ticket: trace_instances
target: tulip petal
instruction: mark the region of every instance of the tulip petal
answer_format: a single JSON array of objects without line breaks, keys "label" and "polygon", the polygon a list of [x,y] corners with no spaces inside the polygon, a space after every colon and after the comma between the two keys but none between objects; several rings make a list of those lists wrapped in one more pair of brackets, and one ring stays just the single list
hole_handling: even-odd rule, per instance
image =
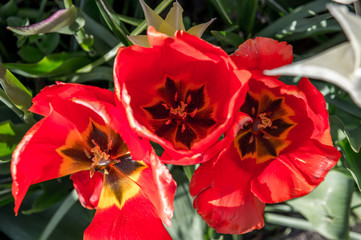
[{"label": "tulip petal", "polygon": [[[12,192],[15,199],[15,212],[17,213],[19,207],[29,186],[36,183],[74,173],[78,171],[89,169],[90,163],[82,161],[73,164],[65,161],[71,160],[69,159],[64,159],[57,153],[57,149],[65,144],[70,132],[73,132],[75,129],[74,125],[62,116],[56,112],[52,111],[47,118],[43,119],[33,126],[24,137],[15,150],[13,154],[11,169],[13,180]],[[61,171],[61,168],[64,164],[73,166],[73,168]]]},{"label": "tulip petal", "polygon": [[285,65],[291,63],[293,58],[292,46],[287,44],[286,42],[279,42],[270,38],[257,37],[254,39],[250,39],[245,42],[239,46],[237,50],[231,55],[232,60],[234,61],[238,68],[242,69],[253,70],[260,70],[271,69]]},{"label": "tulip petal", "polygon": [[90,209],[95,209],[98,205],[99,199],[103,185],[103,176],[104,175],[99,172],[95,172],[93,176],[91,178],[90,176],[90,172],[88,171],[83,171],[72,174],[70,178],[73,180],[73,184],[75,189],[76,190],[79,197],[79,200],[83,207]]},{"label": "tulip petal", "polygon": [[261,172],[257,178],[253,179],[251,186],[251,190],[262,202],[269,203],[277,203],[307,194],[315,188],[324,178],[327,173],[337,162],[340,157],[340,154],[334,147],[325,145],[313,140],[307,140],[309,141],[304,141],[302,145],[286,154],[281,155],[268,164],[266,168]]},{"label": "tulip petal", "polygon": [[66,9],[59,10],[47,19],[38,23],[23,27],[11,27],[9,26],[6,28],[18,34],[23,35],[32,35],[36,34],[45,33],[55,32],[60,29],[73,23],[77,16],[77,10],[76,8],[73,4],[72,6]]},{"label": "tulip petal", "polygon": [[260,201],[250,190],[250,182],[253,175],[254,167],[254,163],[241,161],[235,148],[231,147],[218,157],[218,160],[214,160],[204,163],[195,171],[190,184],[190,194],[195,197],[193,205],[197,211],[207,223],[219,233],[240,234],[248,232],[253,230],[262,228],[264,224],[263,215],[265,204]]},{"label": "tulip petal", "polygon": [[[138,184],[128,177],[137,178],[141,175],[144,170],[144,165],[140,163],[132,166],[128,165],[124,168],[121,166],[110,167],[107,174],[104,175],[103,187],[96,213],[92,222],[86,230],[84,234],[84,239],[167,239],[171,239],[169,235],[165,229],[152,204],[146,197]],[[128,172],[125,175],[124,171]]]},{"label": "tulip petal", "polygon": [[114,96],[112,92],[108,90],[96,87],[70,83],[66,84],[61,82],[57,82],[56,85],[52,85],[45,88],[41,90],[39,94],[33,98],[33,105],[29,110],[33,112],[41,115],[46,116],[50,113],[51,105],[53,103],[56,101],[72,100],[74,98],[82,98],[95,100],[99,100],[107,103],[114,104]]}]

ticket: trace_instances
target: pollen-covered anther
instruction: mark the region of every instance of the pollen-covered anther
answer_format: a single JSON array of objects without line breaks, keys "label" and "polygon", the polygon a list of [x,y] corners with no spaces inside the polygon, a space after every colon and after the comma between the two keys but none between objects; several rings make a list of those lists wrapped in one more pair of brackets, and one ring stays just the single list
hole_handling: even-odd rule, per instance
[{"label": "pollen-covered anther", "polygon": [[263,113],[259,114],[259,119],[257,119],[257,123],[256,126],[258,130],[264,128],[268,127],[272,127],[272,120],[268,118],[267,114],[266,113]]},{"label": "pollen-covered anther", "polygon": [[92,163],[90,167],[90,177],[92,177],[96,171],[106,170],[106,167],[112,163],[112,161],[110,155],[103,151],[102,151],[98,145],[95,146],[95,147],[91,149],[91,153],[93,154]]}]

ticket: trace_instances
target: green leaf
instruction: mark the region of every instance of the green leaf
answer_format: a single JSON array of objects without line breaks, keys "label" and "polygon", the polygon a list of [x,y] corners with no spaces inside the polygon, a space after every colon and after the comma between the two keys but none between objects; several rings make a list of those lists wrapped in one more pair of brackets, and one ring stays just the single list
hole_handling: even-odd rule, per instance
[{"label": "green leaf", "polygon": [[72,76],[71,82],[84,83],[84,82],[97,81],[106,81],[113,82],[113,69],[110,67],[101,66],[93,69],[92,70],[92,71],[86,73],[76,74],[73,78]]},{"label": "green leaf", "polygon": [[303,197],[288,201],[289,204],[296,209],[310,222],[314,229],[327,238],[336,240],[349,238],[349,212],[354,185],[353,180],[344,173],[337,171],[330,171],[323,182],[314,190],[309,194]]},{"label": "green leaf", "polygon": [[42,183],[42,194],[34,201],[33,205],[30,209],[21,211],[24,214],[28,215],[43,211],[64,199],[69,193],[69,189],[62,186],[62,183],[59,183],[55,181],[49,181],[51,182],[46,182]]},{"label": "green leaf", "polygon": [[40,240],[46,240],[52,233],[65,215],[70,209],[77,201],[78,200],[78,196],[75,190],[75,188],[68,196],[57,210],[51,219],[42,233],[40,237]]},{"label": "green leaf", "polygon": [[229,9],[226,5],[225,1],[223,0],[210,0],[213,5],[225,21],[227,24],[232,25],[232,22],[229,16],[229,14],[227,10],[229,10]]},{"label": "green leaf", "polygon": [[32,78],[45,77],[50,77],[64,75],[69,74],[74,72],[78,69],[90,63],[90,60],[83,54],[71,53],[62,52],[64,53],[59,53],[46,56],[40,61],[36,63],[29,64],[17,63],[7,63],[3,65],[11,69],[18,74],[23,76]]},{"label": "green leaf", "polygon": [[[19,240],[30,239],[39,239],[39,235],[49,223],[54,214],[59,207],[59,205],[54,206],[45,211],[28,215],[19,214],[18,216],[15,216],[12,205],[6,205],[0,208],[0,230],[5,239]],[[82,238],[84,231],[91,221],[94,212],[83,208],[77,201],[67,212],[60,223],[56,227],[48,239],[55,240],[77,240]],[[29,195],[29,191],[22,204],[22,207],[26,207],[30,205],[33,200],[37,197],[37,192]]]},{"label": "green leaf", "polygon": [[234,47],[238,47],[240,44],[244,42],[244,39],[238,35],[234,33],[230,32],[222,31],[211,31],[211,33],[216,39],[218,41],[223,45],[230,45]]},{"label": "green leaf", "polygon": [[[343,132],[346,136],[354,152],[359,152],[361,145],[361,120],[357,118],[355,118],[346,114],[341,115],[340,111],[339,113],[338,111],[338,115],[331,115],[330,118],[330,124],[331,128],[333,131],[336,129],[343,131]],[[342,117],[342,121],[340,117]]]},{"label": "green leaf", "polygon": [[29,44],[25,44],[27,45],[22,46],[20,50],[18,51],[18,55],[20,56],[23,61],[31,63],[36,62],[40,60],[44,57],[43,53],[37,48]]},{"label": "green leaf", "polygon": [[10,0],[4,5],[0,8],[0,18],[5,18],[10,16],[14,16],[18,9],[16,2],[14,0]]},{"label": "green leaf", "polygon": [[348,170],[349,170],[357,185],[360,191],[361,191],[361,152],[354,152],[349,143],[345,138],[343,141],[339,141],[338,144],[342,147],[342,151],[345,161],[345,165]]},{"label": "green leaf", "polygon": [[123,15],[117,14],[117,17],[122,21],[128,24],[135,26],[137,26],[141,24],[143,20],[127,16]]},{"label": "green leaf", "polygon": [[[48,55],[52,53],[58,46],[60,42],[60,37],[58,33],[49,33],[51,34],[42,35],[44,36],[40,39],[40,43],[38,45],[39,49],[46,55]],[[40,61],[43,56],[41,58],[36,61]],[[37,62],[35,61],[34,61],[32,62]]]},{"label": "green leaf", "polygon": [[174,215],[172,219],[172,227],[166,228],[174,240],[181,240],[185,239],[190,240],[196,240],[203,239],[203,234],[206,224],[193,208],[191,195],[190,197],[189,192],[189,181],[185,175],[181,167],[173,167],[171,171],[173,177],[177,183],[177,188],[174,201]]},{"label": "green leaf", "polygon": [[27,90],[21,82],[8,70],[1,64],[0,65],[0,82],[5,92],[13,104],[20,109],[25,113],[27,113],[27,111],[31,105],[32,97],[32,96],[31,92]]},{"label": "green leaf", "polygon": [[237,18],[238,16],[237,22],[242,30],[243,30],[245,36],[247,37],[252,32],[256,18],[256,13],[258,6],[259,2],[258,1],[250,0],[243,0],[241,1],[237,1],[237,8],[238,12],[237,13]]},{"label": "green leaf", "polygon": [[17,27],[8,26],[7,28],[17,34],[25,36],[29,35],[33,35],[42,33],[46,33],[55,32],[64,27],[69,25],[73,23],[77,16],[77,10],[75,6],[71,6],[70,8],[59,10],[53,14],[53,15],[46,19],[38,23],[27,26],[23,26]]},{"label": "green leaf", "polygon": [[131,45],[131,44],[127,38],[127,35],[129,35],[129,33],[122,22],[120,20],[117,16],[117,14],[116,14],[107,0],[96,0],[96,3],[102,15],[109,27],[112,31],[125,46],[127,46]]},{"label": "green leaf", "polygon": [[256,34],[257,36],[272,37],[279,33],[281,33],[284,31],[288,32],[288,29],[292,28],[292,24],[294,24],[298,21],[302,19],[306,19],[310,17],[314,17],[317,14],[321,12],[325,12],[327,11],[325,6],[327,2],[330,2],[327,0],[316,0],[301,6],[296,9],[289,14],[285,16],[278,19],[271,24],[264,28],[259,32]]},{"label": "green leaf", "polygon": [[28,124],[19,124],[15,125],[10,121],[0,122],[0,161],[2,161],[2,163],[7,162],[10,158],[11,160],[11,155],[17,144],[18,144],[28,128]]}]

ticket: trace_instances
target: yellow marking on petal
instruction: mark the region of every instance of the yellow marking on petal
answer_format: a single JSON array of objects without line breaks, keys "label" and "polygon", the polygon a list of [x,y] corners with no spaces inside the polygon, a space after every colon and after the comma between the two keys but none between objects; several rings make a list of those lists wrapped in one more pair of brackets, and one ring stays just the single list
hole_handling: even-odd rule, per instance
[{"label": "yellow marking on petal", "polygon": [[[114,166],[110,166],[108,171],[109,173],[108,175],[104,175],[103,190],[102,188],[101,196],[99,201],[98,208],[104,209],[116,205],[120,210],[124,206],[125,202],[133,197],[140,191],[140,187],[136,183],[140,176],[142,171],[148,167],[141,161],[137,161],[143,164],[143,166],[138,168],[137,170],[133,172],[128,176],[127,176],[120,171]],[[117,179],[110,183],[112,177]],[[120,202],[116,195],[119,194],[120,198]],[[119,188],[119,191],[114,190]]]},{"label": "yellow marking on petal", "polygon": [[84,155],[88,157],[91,150],[91,149],[87,147],[78,131],[74,129],[69,134],[64,145],[56,150],[56,151],[59,155],[63,157],[63,161],[60,166],[59,171],[59,176],[62,176],[74,173],[78,171],[86,170],[90,169],[91,162],[92,162],[90,157],[88,163],[84,161],[77,161],[63,153],[64,150],[69,149],[78,149],[84,152]]}]

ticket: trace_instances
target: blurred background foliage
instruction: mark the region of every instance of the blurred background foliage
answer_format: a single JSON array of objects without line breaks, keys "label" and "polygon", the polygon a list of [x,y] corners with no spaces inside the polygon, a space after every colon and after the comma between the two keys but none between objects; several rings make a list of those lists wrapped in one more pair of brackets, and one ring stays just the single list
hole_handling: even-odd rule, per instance
[{"label": "blurred background foliage", "polygon": [[[11,189],[10,161],[12,152],[25,133],[39,118],[26,111],[33,97],[44,87],[57,81],[83,83],[113,89],[112,66],[117,47],[131,45],[126,36],[144,33],[146,26],[143,13],[138,0],[69,0],[61,1],[35,0],[12,0],[0,2],[0,108],[0,239],[81,239],[84,230],[91,221],[94,212],[81,207],[74,192],[71,180],[67,177],[38,184],[31,187],[22,205],[19,216],[14,216]],[[267,206],[265,214],[266,225],[263,229],[237,236],[218,234],[207,226],[192,207],[192,199],[189,194],[188,187],[189,181],[195,166],[182,167],[176,166],[168,166],[178,185],[174,204],[175,210],[171,228],[168,229],[174,239],[356,239],[361,239],[361,200],[361,151],[361,109],[353,103],[347,93],[331,84],[317,81],[312,81],[325,96],[328,105],[332,134],[335,145],[344,154],[339,163],[327,176],[324,182],[309,195],[283,203]],[[316,54],[347,40],[338,23],[334,20],[325,7],[332,0],[238,0],[208,0],[186,1],[178,0],[184,9],[184,23],[187,29],[194,25],[216,19],[202,37],[207,41],[220,46],[230,54],[247,39],[258,36],[269,37],[292,44],[296,61]],[[76,7],[75,21],[68,27],[56,29],[50,33],[32,33],[26,36],[7,30],[7,26],[24,26],[42,21],[61,9],[70,8],[73,3]],[[146,3],[159,14],[164,17],[172,4],[172,0],[150,0]],[[283,81],[294,85],[300,78],[284,77]],[[353,5],[348,6],[353,11]]]}]

